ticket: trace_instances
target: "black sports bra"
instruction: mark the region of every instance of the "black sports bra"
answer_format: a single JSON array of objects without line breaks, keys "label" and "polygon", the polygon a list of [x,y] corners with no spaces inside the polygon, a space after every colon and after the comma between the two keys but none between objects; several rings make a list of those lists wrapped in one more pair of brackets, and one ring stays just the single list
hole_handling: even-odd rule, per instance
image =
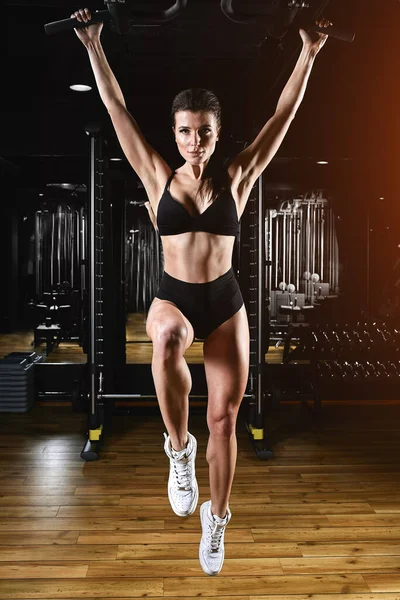
[{"label": "black sports bra", "polygon": [[157,216],[157,226],[161,236],[174,235],[191,231],[199,231],[222,235],[233,236],[237,237],[239,233],[239,220],[235,201],[231,193],[227,191],[222,192],[204,212],[193,217],[189,214],[182,204],[173,199],[169,191],[169,186],[175,172],[173,171],[166,184],[165,188],[158,205]]}]

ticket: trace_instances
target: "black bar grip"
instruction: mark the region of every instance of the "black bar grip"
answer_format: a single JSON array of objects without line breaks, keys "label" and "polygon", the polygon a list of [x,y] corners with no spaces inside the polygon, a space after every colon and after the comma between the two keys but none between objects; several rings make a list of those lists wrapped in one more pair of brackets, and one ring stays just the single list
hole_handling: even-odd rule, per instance
[{"label": "black bar grip", "polygon": [[63,32],[86,27],[95,23],[107,21],[112,21],[116,30],[120,33],[126,33],[132,26],[149,25],[160,25],[175,18],[186,8],[187,0],[175,0],[174,4],[165,10],[160,10],[156,12],[136,12],[132,11],[129,5],[105,1],[105,3],[110,10],[95,11],[92,15],[91,20],[85,23],[74,18],[70,18],[46,24],[44,27],[47,35]]},{"label": "black bar grip", "polygon": [[158,23],[160,24],[174,19],[186,8],[187,4],[187,0],[176,0],[174,4],[169,8],[161,11],[153,16],[150,13],[148,18],[149,24]]},{"label": "black bar grip", "polygon": [[107,21],[112,18],[110,12],[107,10],[93,12],[91,16],[92,16],[91,20],[86,23],[82,21],[78,21],[77,19],[73,17],[66,19],[49,23],[44,25],[45,31],[47,35],[55,34],[66,31],[70,31],[74,29],[74,28],[78,29],[82,28],[87,27],[92,24]]},{"label": "black bar grip", "polygon": [[[264,6],[264,10],[262,14],[250,13],[241,13],[236,11],[233,7],[233,0],[221,0],[220,6],[223,13],[232,21],[236,23],[247,24],[259,24],[267,19],[271,19],[267,24],[269,27],[269,34],[276,38],[280,38],[285,35],[295,17],[298,13],[298,9],[293,9],[289,12],[290,18],[282,23],[275,23],[276,17],[276,8],[274,3]],[[330,26],[326,28],[320,28],[313,22],[308,22],[302,27],[311,32],[324,33],[337,39],[348,42],[353,42],[355,38],[355,33],[351,31],[347,31],[334,26]]]},{"label": "black bar grip", "polygon": [[308,24],[305,28],[307,31],[320,33],[325,34],[329,36],[346,42],[353,42],[355,38],[355,33],[351,31],[347,31],[339,28],[335,26],[321,27],[317,27],[319,26],[314,23]]}]

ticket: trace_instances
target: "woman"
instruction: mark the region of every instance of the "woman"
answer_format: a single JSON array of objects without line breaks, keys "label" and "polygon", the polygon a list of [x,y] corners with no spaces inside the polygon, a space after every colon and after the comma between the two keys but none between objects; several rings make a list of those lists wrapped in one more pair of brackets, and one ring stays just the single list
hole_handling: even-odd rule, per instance
[{"label": "woman", "polygon": [[[203,89],[185,90],[175,98],[172,109],[173,129],[178,149],[185,162],[174,172],[144,138],[136,122],[127,110],[123,95],[104,54],[100,41],[101,23],[74,30],[87,49],[100,95],[108,111],[124,153],[145,187],[150,203],[149,212],[162,237],[165,270],[159,289],[148,312],[146,330],[153,343],[152,373],[162,415],[167,431],[164,447],[170,462],[168,493],[172,508],[178,516],[188,516],[195,511],[198,499],[198,488],[195,475],[196,438],[188,432],[188,397],[191,387],[191,375],[183,355],[196,336],[204,339],[204,364],[208,389],[207,423],[210,431],[206,457],[209,464],[211,500],[203,503],[200,510],[202,533],[199,554],[201,566],[207,575],[217,575],[222,568],[224,557],[224,533],[231,516],[228,504],[234,473],[237,451],[235,430],[238,411],[247,385],[249,362],[249,329],[243,299],[232,268],[232,253],[240,219],[254,183],[278,150],[302,100],[315,57],[326,41],[327,35],[317,34],[313,38],[304,30],[300,30],[303,47],[295,68],[279,99],[275,112],[252,143],[233,160],[225,172],[216,162],[214,154],[221,130],[221,112],[218,100],[213,93]],[[86,23],[92,17],[86,7],[70,16]],[[328,26],[330,21],[320,20],[319,26]]]}]

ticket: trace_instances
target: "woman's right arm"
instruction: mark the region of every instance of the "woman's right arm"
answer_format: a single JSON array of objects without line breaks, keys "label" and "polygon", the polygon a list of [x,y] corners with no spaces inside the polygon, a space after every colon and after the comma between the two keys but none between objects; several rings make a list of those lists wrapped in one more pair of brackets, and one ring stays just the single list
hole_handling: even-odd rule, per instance
[{"label": "woman's right arm", "polygon": [[[139,177],[142,181],[154,210],[164,185],[171,171],[169,167],[161,157],[146,141],[135,120],[127,109],[121,89],[110,67],[101,44],[100,35],[103,23],[90,25],[82,29],[75,29],[77,36],[86,47],[100,96],[109,114],[123,151],[128,160]],[[78,20],[87,22],[90,18],[90,9],[82,9],[73,14]]]}]

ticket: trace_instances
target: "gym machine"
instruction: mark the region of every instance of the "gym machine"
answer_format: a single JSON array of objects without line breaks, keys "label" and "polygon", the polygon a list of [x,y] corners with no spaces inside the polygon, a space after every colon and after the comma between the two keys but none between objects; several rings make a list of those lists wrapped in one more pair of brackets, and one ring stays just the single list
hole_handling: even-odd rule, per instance
[{"label": "gym machine", "polygon": [[125,242],[126,288],[126,304],[128,313],[134,313],[147,312],[158,288],[164,268],[164,260],[160,236],[148,218],[147,211],[143,211],[144,201],[131,200],[126,202],[128,231]]},{"label": "gym machine", "polygon": [[86,286],[84,269],[86,241],[86,219],[85,210],[76,193],[71,193],[66,200],[58,201],[52,197],[41,203],[34,216],[34,231],[32,231],[30,250],[35,287],[29,290],[29,300],[26,307],[31,325],[34,329],[34,346],[39,345],[42,341],[46,342],[48,355],[59,341],[78,341],[81,346],[83,342],[83,313],[84,297]]},{"label": "gym machine", "polygon": [[322,308],[322,304],[331,302],[338,298],[339,288],[339,255],[335,224],[335,216],[332,208],[322,192],[318,191],[299,197],[281,202],[276,209],[268,209],[266,215],[266,236],[269,254],[272,258],[267,274],[267,290],[270,300],[271,320],[280,323],[307,321],[315,310]]}]

